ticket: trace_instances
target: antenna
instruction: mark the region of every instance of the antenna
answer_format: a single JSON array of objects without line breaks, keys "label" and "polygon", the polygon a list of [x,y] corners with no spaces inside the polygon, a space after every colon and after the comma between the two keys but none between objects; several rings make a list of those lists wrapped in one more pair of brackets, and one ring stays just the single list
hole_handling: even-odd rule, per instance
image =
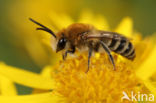
[{"label": "antenna", "polygon": [[45,26],[36,21],[31,18],[29,18],[29,20],[38,25],[42,27],[38,28],[35,29],[37,30],[41,30],[45,31],[49,33],[53,36],[54,36],[55,39],[56,37],[57,36],[53,33],[54,32]]}]

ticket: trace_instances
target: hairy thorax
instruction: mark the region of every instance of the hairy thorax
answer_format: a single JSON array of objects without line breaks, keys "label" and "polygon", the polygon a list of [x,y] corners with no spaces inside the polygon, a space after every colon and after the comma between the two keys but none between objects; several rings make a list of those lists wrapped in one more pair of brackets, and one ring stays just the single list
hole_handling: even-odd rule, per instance
[{"label": "hairy thorax", "polygon": [[58,38],[62,37],[63,34],[65,38],[66,37],[73,45],[78,46],[83,43],[85,42],[80,38],[81,36],[82,35],[87,32],[89,32],[95,29],[94,28],[94,27],[88,24],[77,23],[73,23],[75,24],[72,24],[65,29],[63,29],[59,32],[57,34]]}]

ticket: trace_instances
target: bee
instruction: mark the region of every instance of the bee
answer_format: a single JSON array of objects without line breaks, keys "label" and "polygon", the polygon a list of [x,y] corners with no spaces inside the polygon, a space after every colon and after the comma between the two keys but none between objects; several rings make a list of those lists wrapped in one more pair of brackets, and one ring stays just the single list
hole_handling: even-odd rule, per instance
[{"label": "bee", "polygon": [[67,56],[67,55],[71,53],[71,54],[75,53],[76,50],[84,51],[88,51],[88,67],[86,72],[90,71],[89,70],[90,63],[90,59],[92,55],[93,52],[101,52],[105,51],[108,55],[115,71],[116,69],[113,57],[111,53],[111,51],[112,51],[130,60],[133,60],[135,57],[135,50],[133,45],[128,38],[118,33],[114,32],[99,30],[88,24],[78,23],[71,24],[71,25],[64,29],[63,29],[56,34],[50,29],[36,21],[31,18],[29,18],[32,22],[40,26],[40,27],[35,30],[41,30],[45,31],[49,33],[55,38],[56,42],[56,52],[58,52],[62,50],[65,50],[65,54],[64,52],[63,57],[64,61]]}]

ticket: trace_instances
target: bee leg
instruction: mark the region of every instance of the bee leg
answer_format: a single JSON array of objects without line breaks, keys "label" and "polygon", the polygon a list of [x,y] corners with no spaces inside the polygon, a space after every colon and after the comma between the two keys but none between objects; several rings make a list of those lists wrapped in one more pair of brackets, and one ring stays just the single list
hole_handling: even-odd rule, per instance
[{"label": "bee leg", "polygon": [[112,56],[109,49],[106,44],[102,41],[100,41],[100,43],[108,55],[112,64],[113,64],[114,70],[116,70],[116,69],[113,57]]},{"label": "bee leg", "polygon": [[88,57],[88,67],[86,73],[89,71],[90,61],[91,56],[92,54],[92,50],[93,52],[92,48],[89,48]]},{"label": "bee leg", "polygon": [[68,53],[72,53],[72,55],[75,51],[75,47],[74,46],[71,50],[67,50],[64,54],[63,56],[63,60],[65,60],[67,56]]}]

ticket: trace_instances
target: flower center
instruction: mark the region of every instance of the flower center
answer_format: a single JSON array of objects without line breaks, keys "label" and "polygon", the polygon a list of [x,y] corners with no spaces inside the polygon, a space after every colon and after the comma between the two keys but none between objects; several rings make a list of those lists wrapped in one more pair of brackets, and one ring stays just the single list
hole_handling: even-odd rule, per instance
[{"label": "flower center", "polygon": [[120,103],[121,101],[121,97],[123,96],[122,91],[126,91],[130,93],[132,91],[136,92],[140,92],[144,90],[143,88],[144,86],[143,85],[135,75],[130,65],[125,62],[126,61],[117,60],[121,58],[119,58],[114,56],[114,58],[116,62],[116,71],[113,70],[113,67],[109,60],[109,58],[104,54],[100,54],[98,53],[93,56],[92,55],[90,69],[87,73],[85,72],[87,68],[87,59],[88,59],[85,53],[84,54],[80,54],[78,57],[74,58],[67,59],[66,61],[62,61],[57,65],[53,68],[53,72],[52,74],[53,78],[55,78],[57,85],[56,91],[67,99],[68,102],[83,103],[93,103],[91,102],[97,103],[101,102],[102,103],[114,103],[112,102]]}]

